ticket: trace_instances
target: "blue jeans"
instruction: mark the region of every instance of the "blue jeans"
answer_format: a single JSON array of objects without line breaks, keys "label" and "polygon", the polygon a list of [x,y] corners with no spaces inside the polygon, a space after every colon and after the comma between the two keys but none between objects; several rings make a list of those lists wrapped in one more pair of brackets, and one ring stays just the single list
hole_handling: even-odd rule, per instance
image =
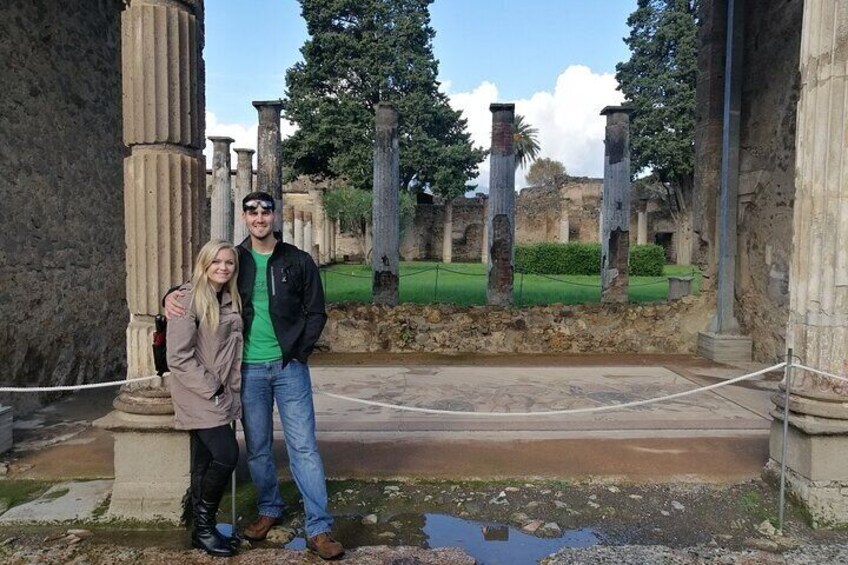
[{"label": "blue jeans", "polygon": [[302,496],[305,510],[305,527],[307,536],[311,537],[331,530],[333,521],[328,511],[328,499],[322,461],[317,449],[315,420],[309,369],[307,365],[294,360],[283,367],[282,361],[242,365],[242,385],[243,421],[249,472],[258,492],[258,511],[261,516],[280,517],[284,508],[277,477],[275,460],[272,450],[273,428],[273,405],[276,400],[281,419],[292,476]]}]

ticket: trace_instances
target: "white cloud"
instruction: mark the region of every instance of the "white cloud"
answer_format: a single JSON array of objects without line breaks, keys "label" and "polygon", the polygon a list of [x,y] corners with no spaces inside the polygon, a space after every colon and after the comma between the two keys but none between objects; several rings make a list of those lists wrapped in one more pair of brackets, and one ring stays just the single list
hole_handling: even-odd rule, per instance
[{"label": "white cloud", "polygon": [[[595,74],[587,66],[577,65],[566,68],[557,78],[553,92],[543,91],[535,93],[528,99],[515,100],[516,112],[525,116],[526,121],[539,130],[540,156],[562,161],[570,175],[598,177],[603,175],[603,145],[605,118],[599,115],[604,106],[622,104],[623,94],[616,90],[617,83],[613,74]],[[499,100],[497,85],[484,81],[471,92],[450,94],[450,102],[455,109],[462,111],[475,144],[486,148],[490,147],[491,125],[490,104]],[[489,166],[487,161],[480,164],[479,190],[487,191],[489,180]],[[516,189],[525,187],[524,169],[516,172]]]},{"label": "white cloud", "polygon": [[[206,111],[206,132],[207,138],[213,136],[224,136],[234,138],[231,148],[248,148],[256,150],[257,146],[257,139],[258,123],[249,124],[237,123],[220,123],[213,112]],[[296,126],[282,118],[281,123],[281,135],[284,139],[296,132]],[[212,166],[212,142],[207,139],[205,151],[206,164],[208,168]],[[236,157],[232,152],[232,168],[236,167]],[[256,167],[256,157],[254,153],[254,167]]]}]

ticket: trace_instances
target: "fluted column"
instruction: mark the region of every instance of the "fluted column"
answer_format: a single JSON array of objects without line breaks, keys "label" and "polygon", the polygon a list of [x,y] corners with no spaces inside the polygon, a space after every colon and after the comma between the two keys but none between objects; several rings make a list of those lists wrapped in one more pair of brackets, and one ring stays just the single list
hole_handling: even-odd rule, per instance
[{"label": "fluted column", "polygon": [[[848,375],[848,254],[845,247],[845,237],[848,232],[848,161],[845,157],[848,144],[848,53],[848,4],[840,0],[806,0],[804,7],[800,63],[801,85],[797,116],[796,151],[796,184],[793,225],[793,251],[790,281],[790,311],[787,332],[787,344],[805,365],[840,375]],[[797,371],[792,381],[787,460],[790,486],[804,503],[817,524],[848,525],[848,398],[848,384]],[[774,464],[780,460],[781,409],[777,409],[771,436],[771,456]],[[782,407],[782,394],[774,399]]]},{"label": "fluted column", "polygon": [[447,200],[444,205],[443,239],[442,254],[442,262],[447,263],[452,263],[452,244],[453,222],[453,201]]},{"label": "fluted column", "polygon": [[490,193],[487,216],[488,240],[487,244],[488,266],[487,302],[491,305],[511,305],[513,300],[513,273],[515,218],[515,191],[514,187],[515,161],[513,133],[514,125],[514,104],[490,104],[492,115],[492,137],[490,159]]},{"label": "fluted column", "polygon": [[570,236],[569,209],[569,199],[562,197],[560,204],[560,230],[559,243],[568,243]]},{"label": "fluted column", "polygon": [[234,148],[237,155],[237,165],[236,182],[233,200],[233,241],[237,244],[244,240],[248,235],[246,225],[242,218],[242,201],[246,195],[253,191],[253,169],[252,162],[254,150],[246,148]]},{"label": "fluted column", "polygon": [[488,218],[488,197],[483,201],[482,214],[481,257],[481,263],[488,264],[489,255],[488,250],[489,230],[487,218]]},{"label": "fluted column", "polygon": [[213,187],[210,210],[210,238],[228,241],[233,241],[233,208],[230,146],[235,140],[229,137],[212,136],[208,139],[213,142],[213,160],[212,165]]},{"label": "fluted column", "polygon": [[313,258],[318,266],[328,263],[326,228],[326,218],[323,206],[323,191],[319,189],[317,190],[309,190],[310,199],[312,202],[312,226],[313,240],[318,246],[318,252],[314,254]]},{"label": "fluted column", "polygon": [[272,194],[276,203],[275,224],[275,231],[280,231],[282,224],[281,212],[283,208],[282,193],[282,152],[280,122],[282,103],[280,99],[270,101],[254,101],[253,104],[258,113],[257,150],[257,189]]},{"label": "fluted column", "polygon": [[301,210],[296,210],[294,217],[294,245],[300,249],[304,250],[304,212]]},{"label": "fluted column", "polygon": [[313,248],[313,216],[311,212],[303,212],[303,240],[304,250],[312,256],[314,261],[318,264],[318,259]]},{"label": "fluted column", "polygon": [[[127,331],[127,378],[154,375],[151,346],[154,316],[160,311],[160,300],[165,290],[190,278],[194,255],[209,233],[201,216],[205,195],[205,165],[202,153],[204,142],[203,0],[128,0],[122,15],[122,63],[123,139],[129,152],[124,161],[124,204],[127,284],[126,293],[130,319]],[[173,432],[171,401],[165,386],[143,386],[123,389],[113,405],[118,409],[95,423],[115,433],[115,480],[108,514],[118,518],[178,520],[182,510],[180,502],[188,482],[187,434]]]},{"label": "fluted column", "polygon": [[648,199],[641,199],[639,202],[639,208],[637,212],[637,245],[643,245],[647,244],[648,238],[647,209]]},{"label": "fluted column", "polygon": [[282,238],[284,242],[294,245],[295,243],[295,208],[291,205],[285,205],[282,212],[283,221],[282,230]]}]

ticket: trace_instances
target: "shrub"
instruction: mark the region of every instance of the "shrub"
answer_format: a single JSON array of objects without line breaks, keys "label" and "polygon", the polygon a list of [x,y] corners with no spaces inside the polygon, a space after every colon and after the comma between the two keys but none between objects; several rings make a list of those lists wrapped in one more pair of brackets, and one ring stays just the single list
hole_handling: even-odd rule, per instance
[{"label": "shrub", "polygon": [[[529,274],[590,275],[599,275],[601,266],[601,247],[599,243],[588,243],[573,242],[562,244],[557,243],[517,244],[515,251],[515,271]],[[657,245],[635,245],[630,248],[629,267],[631,276],[662,276],[665,263],[665,256],[663,248]]]},{"label": "shrub", "polygon": [[664,250],[661,246],[652,244],[646,245],[637,245],[630,248],[629,265],[630,276],[662,276],[665,263],[665,254]]}]

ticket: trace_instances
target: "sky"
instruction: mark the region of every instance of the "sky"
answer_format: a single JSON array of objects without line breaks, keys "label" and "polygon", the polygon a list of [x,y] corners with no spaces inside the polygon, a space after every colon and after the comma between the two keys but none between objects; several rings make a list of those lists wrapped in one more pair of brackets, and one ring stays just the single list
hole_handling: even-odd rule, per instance
[{"label": "sky", "polygon": [[[453,107],[463,112],[475,145],[489,148],[491,131],[491,102],[511,102],[539,132],[540,156],[562,161],[570,175],[602,177],[604,120],[598,113],[604,106],[620,104],[623,100],[614,77],[615,64],[630,57],[623,39],[628,33],[626,19],[636,6],[636,0],[435,0],[431,7],[431,24],[435,31],[434,54],[439,63],[439,80]],[[256,147],[257,112],[250,102],[285,97],[285,71],[301,59],[300,48],[308,38],[297,0],[210,0],[205,3],[206,19],[205,39],[207,136],[229,136],[235,139],[234,147]],[[478,185],[478,191],[487,192],[489,169],[487,160],[480,164],[480,176],[470,183]],[[516,189],[526,186],[524,169],[516,171]],[[295,127],[284,120],[281,128],[284,137],[292,133]],[[211,142],[206,147],[207,162],[211,164]]]}]

